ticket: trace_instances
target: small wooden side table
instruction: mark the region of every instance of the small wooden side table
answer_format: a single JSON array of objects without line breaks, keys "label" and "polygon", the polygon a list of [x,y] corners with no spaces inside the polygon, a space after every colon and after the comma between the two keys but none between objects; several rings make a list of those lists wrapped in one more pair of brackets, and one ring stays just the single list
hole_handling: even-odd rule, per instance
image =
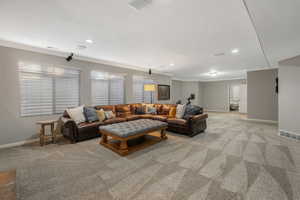
[{"label": "small wooden side table", "polygon": [[[56,134],[54,130],[55,122],[56,124],[57,120],[47,120],[43,121],[38,121],[37,124],[40,125],[40,135],[39,133],[40,139],[40,144],[42,147],[45,143],[45,139],[52,138],[52,142],[55,143],[56,138]],[[50,126],[51,130],[51,135],[46,135],[45,130],[46,126]]]}]

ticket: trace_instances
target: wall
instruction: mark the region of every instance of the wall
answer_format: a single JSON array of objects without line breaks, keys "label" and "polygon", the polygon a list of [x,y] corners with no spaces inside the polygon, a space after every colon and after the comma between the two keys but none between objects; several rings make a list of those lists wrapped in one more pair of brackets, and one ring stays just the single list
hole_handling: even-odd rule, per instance
[{"label": "wall", "polygon": [[196,99],[192,100],[192,104],[200,106],[202,105],[200,104],[201,94],[199,92],[199,82],[194,81],[192,82],[183,82],[182,85],[182,102],[185,103],[186,103],[188,98],[189,98],[191,94],[195,94],[195,98]]},{"label": "wall", "polygon": [[279,73],[279,129],[283,131],[300,135],[300,108],[299,104],[300,94],[300,56],[294,58],[280,62]]},{"label": "wall", "polygon": [[189,98],[192,93],[195,94],[195,98],[196,99],[192,100],[192,104],[195,105],[202,106],[202,97],[203,99],[202,93],[202,89],[199,84],[199,82],[193,81],[182,81],[174,80],[172,81],[173,93],[173,102],[171,103],[175,103],[179,100],[183,101],[182,102],[182,103],[186,103],[188,98]]},{"label": "wall", "polygon": [[[68,64],[62,57],[53,56],[5,47],[0,47],[0,92],[1,96],[0,101],[0,145],[17,142],[36,137],[37,130],[36,121],[41,120],[57,118],[59,116],[20,117],[19,111],[20,95],[18,73],[18,63],[20,62],[40,64],[51,64],[59,66],[68,66],[80,68],[82,73],[81,74],[80,88],[81,92],[80,97],[81,104],[89,105],[91,104],[91,100],[89,75],[91,70],[100,70],[118,73],[125,73],[126,77],[125,81],[126,99],[126,103],[133,103],[134,101],[133,97],[132,80],[132,75],[145,75],[145,72],[133,70],[106,65],[82,61],[74,60]],[[167,76],[153,74],[152,77],[157,83],[171,85],[171,78]],[[159,103],[168,103],[171,101],[162,101]]]},{"label": "wall", "polygon": [[203,100],[203,105],[204,109],[208,111],[227,112],[229,111],[229,90],[231,85],[235,85],[245,83],[245,80],[230,80],[226,81],[222,81],[204,82],[200,83],[201,84]]},{"label": "wall", "polygon": [[275,85],[276,78],[278,75],[278,69],[272,69],[268,70],[264,70],[248,72],[247,75],[247,106],[248,118],[251,119],[265,120],[274,121],[278,121],[278,95],[276,94]]},{"label": "wall", "polygon": [[182,86],[183,82],[181,81],[176,80],[172,80],[172,89],[171,87],[172,92],[171,93],[172,97],[171,100],[172,98],[172,103],[175,104],[178,100],[182,100]]}]

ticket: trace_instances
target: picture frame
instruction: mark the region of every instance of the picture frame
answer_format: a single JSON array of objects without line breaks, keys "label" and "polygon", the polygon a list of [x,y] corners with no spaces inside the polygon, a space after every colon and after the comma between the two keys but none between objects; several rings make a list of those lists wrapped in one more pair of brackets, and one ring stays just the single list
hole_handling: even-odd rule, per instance
[{"label": "picture frame", "polygon": [[161,100],[170,100],[170,85],[159,85],[157,86],[158,88],[158,98],[159,102]]}]

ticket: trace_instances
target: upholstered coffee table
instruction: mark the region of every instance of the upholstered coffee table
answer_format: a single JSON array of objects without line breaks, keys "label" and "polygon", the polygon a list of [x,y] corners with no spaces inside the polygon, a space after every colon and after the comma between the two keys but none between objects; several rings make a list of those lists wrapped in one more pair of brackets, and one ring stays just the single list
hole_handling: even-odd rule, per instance
[{"label": "upholstered coffee table", "polygon": [[[147,147],[163,140],[166,140],[167,138],[165,131],[167,127],[167,123],[159,121],[148,119],[142,119],[138,120],[125,122],[109,125],[99,127],[99,131],[102,136],[102,140],[101,138],[100,144],[106,147],[123,156],[128,155],[128,154]],[[136,142],[137,140],[141,139],[142,137],[142,141]],[[129,144],[131,143],[138,143],[136,144]]]}]

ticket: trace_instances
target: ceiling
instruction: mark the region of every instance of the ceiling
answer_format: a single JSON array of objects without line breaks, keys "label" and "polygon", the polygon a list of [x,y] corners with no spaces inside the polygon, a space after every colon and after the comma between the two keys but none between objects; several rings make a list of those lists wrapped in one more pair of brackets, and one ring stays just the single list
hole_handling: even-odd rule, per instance
[{"label": "ceiling", "polygon": [[[247,8],[241,0],[191,0],[187,1],[179,0],[155,0],[149,5],[140,10],[136,10],[128,5],[131,0],[53,0],[49,1],[33,0],[20,1],[16,0],[0,0],[0,39],[42,48],[53,47],[50,51],[74,52],[83,57],[115,62],[143,69],[151,68],[158,72],[172,74],[175,79],[208,81],[213,80],[244,78],[247,70],[253,70],[274,67],[279,60],[298,55],[300,54],[300,23],[299,4],[299,0],[273,0],[247,1]],[[211,76],[211,70],[218,71],[217,75]],[[86,45],[86,49],[78,49],[78,45]],[[239,49],[239,53],[233,54],[232,49]],[[93,44],[86,43],[86,39],[91,39]],[[250,18],[246,8],[250,11]]]}]

